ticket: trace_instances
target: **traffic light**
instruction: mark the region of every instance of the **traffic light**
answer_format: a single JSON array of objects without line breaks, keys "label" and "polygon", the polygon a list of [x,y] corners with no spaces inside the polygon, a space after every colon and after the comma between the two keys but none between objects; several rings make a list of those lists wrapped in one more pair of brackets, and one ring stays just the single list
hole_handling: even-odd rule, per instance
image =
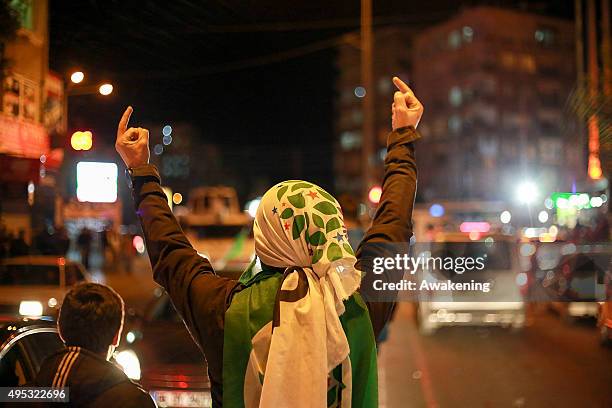
[{"label": "traffic light", "polygon": [[92,131],[77,131],[72,134],[71,140],[71,145],[74,150],[79,151],[81,150],[86,151],[91,149],[92,145]]}]

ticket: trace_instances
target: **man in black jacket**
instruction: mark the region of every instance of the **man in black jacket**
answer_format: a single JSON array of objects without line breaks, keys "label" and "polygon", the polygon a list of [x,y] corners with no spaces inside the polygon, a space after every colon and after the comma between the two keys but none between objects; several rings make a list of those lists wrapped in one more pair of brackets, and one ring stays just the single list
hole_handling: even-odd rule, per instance
[{"label": "man in black jacket", "polygon": [[67,293],[61,307],[58,322],[60,336],[66,347],[46,359],[43,363],[34,384],[40,387],[67,387],[69,391],[69,406],[80,407],[155,407],[155,403],[145,391],[130,380],[120,368],[109,360],[119,342],[124,320],[124,304],[122,298],[110,287],[94,283],[84,283],[76,286]]}]

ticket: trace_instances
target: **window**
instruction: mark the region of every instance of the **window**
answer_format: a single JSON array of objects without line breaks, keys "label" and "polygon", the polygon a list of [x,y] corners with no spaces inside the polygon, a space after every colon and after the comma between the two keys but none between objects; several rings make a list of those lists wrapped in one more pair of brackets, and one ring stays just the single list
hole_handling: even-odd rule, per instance
[{"label": "window", "polygon": [[0,387],[22,386],[32,382],[43,361],[50,355],[63,347],[63,345],[57,333],[48,331],[42,332],[38,331],[29,334],[12,345],[8,351],[0,361]]},{"label": "window", "polygon": [[33,30],[33,0],[10,0],[10,6],[19,13],[20,23],[21,27],[27,29],[31,31]]},{"label": "window", "polygon": [[534,73],[536,71],[536,67],[535,58],[531,55],[527,54],[523,54],[520,58],[520,67],[522,71],[530,73]]},{"label": "window", "polygon": [[549,28],[538,28],[534,34],[534,38],[537,43],[545,47],[550,46],[555,44],[557,35],[556,30]]},{"label": "window", "polygon": [[448,39],[448,44],[449,48],[454,50],[459,48],[461,44],[461,34],[456,29],[449,34]]},{"label": "window", "polygon": [[346,131],[342,133],[340,139],[340,143],[343,150],[351,150],[360,147],[362,142],[361,137],[361,133],[353,131]]},{"label": "window", "polygon": [[388,77],[380,77],[378,81],[378,89],[380,94],[382,95],[386,95],[390,93],[392,86],[391,87],[392,83]]},{"label": "window", "polygon": [[449,94],[449,101],[452,106],[457,107],[461,105],[462,101],[462,94],[461,90],[458,86],[454,86],[450,89]]},{"label": "window", "polygon": [[461,118],[457,115],[452,115],[448,120],[448,128],[451,133],[455,133],[455,134],[460,132],[462,126],[462,122]]},{"label": "window", "polygon": [[354,125],[361,125],[363,121],[363,114],[361,110],[362,109],[354,109],[351,113],[351,118]]},{"label": "window", "polygon": [[59,267],[55,265],[0,265],[0,286],[5,286],[18,285],[29,286],[44,285],[59,286],[60,280]]},{"label": "window", "polygon": [[38,117],[38,90],[35,83],[18,75],[10,75],[5,77],[3,85],[2,102],[2,109],[7,115],[31,121],[36,121]]},{"label": "window", "polygon": [[464,42],[468,43],[472,42],[474,34],[473,28],[469,26],[465,26],[462,28],[462,32],[463,40]]}]

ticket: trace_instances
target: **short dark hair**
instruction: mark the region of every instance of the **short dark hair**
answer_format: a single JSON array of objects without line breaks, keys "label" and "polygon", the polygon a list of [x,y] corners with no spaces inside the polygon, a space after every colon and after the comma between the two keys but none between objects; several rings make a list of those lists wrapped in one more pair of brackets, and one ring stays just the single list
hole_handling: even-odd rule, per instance
[{"label": "short dark hair", "polygon": [[112,343],[123,322],[124,314],[124,302],[120,295],[108,286],[96,283],[82,283],[73,287],[66,295],[61,306],[58,321],[59,331],[67,346],[79,346],[96,353],[104,353]]}]

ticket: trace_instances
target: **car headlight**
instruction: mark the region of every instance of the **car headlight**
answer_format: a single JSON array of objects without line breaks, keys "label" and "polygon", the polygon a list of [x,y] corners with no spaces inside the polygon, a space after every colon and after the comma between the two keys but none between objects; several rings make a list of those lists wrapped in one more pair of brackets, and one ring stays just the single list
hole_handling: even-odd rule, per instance
[{"label": "car headlight", "polygon": [[139,360],[137,356],[134,351],[130,350],[125,350],[115,354],[115,359],[118,364],[122,367],[125,374],[131,379],[136,380],[140,380],[141,376],[141,370]]},{"label": "car headlight", "polygon": [[21,301],[19,308],[19,314],[23,316],[36,316],[34,317],[42,316],[43,312],[43,306],[41,302],[37,301]]}]

